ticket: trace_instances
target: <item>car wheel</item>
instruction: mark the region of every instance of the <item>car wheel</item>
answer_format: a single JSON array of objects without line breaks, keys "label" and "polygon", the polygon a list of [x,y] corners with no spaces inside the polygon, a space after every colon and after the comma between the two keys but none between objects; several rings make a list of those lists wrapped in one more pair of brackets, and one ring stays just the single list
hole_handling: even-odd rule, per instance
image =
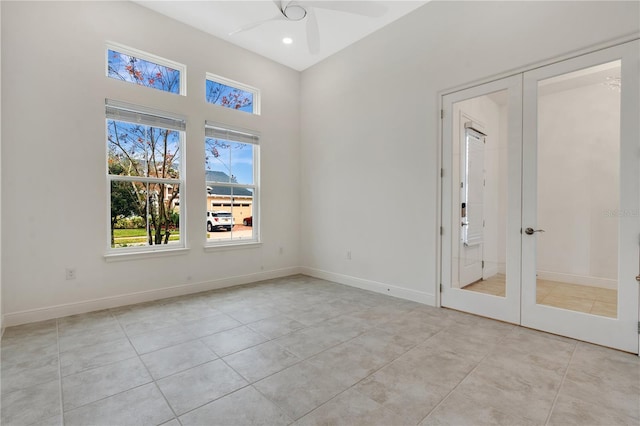
[{"label": "car wheel", "polygon": [[211,223],[209,222],[207,222],[207,231],[209,232],[213,232],[213,227]]},{"label": "car wheel", "polygon": [[246,226],[248,226],[248,222],[247,219],[244,219],[243,221],[243,225]]},{"label": "car wheel", "polygon": [[232,226],[230,226],[226,228],[228,230],[226,231],[231,231],[232,230]]}]

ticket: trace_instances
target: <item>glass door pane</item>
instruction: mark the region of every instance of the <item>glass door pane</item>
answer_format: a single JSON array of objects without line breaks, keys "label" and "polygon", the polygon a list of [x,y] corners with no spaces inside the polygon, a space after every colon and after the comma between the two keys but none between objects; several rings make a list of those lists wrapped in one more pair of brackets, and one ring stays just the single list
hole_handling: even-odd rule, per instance
[{"label": "glass door pane", "polygon": [[502,297],[506,296],[506,199],[507,163],[506,123],[508,118],[508,90],[504,90],[462,101],[454,104],[454,124],[457,128],[459,143],[454,147],[453,164],[457,166],[452,168],[456,184],[453,190],[454,205],[458,205],[459,209],[454,209],[452,221],[460,225],[452,232],[454,257],[458,261],[453,276],[453,286],[468,291],[472,291]]},{"label": "glass door pane", "polygon": [[545,230],[537,235],[537,264],[536,299],[539,304],[614,318],[617,318],[618,260],[618,240],[620,193],[620,129],[621,61],[618,60],[538,81],[537,195],[537,224]]}]

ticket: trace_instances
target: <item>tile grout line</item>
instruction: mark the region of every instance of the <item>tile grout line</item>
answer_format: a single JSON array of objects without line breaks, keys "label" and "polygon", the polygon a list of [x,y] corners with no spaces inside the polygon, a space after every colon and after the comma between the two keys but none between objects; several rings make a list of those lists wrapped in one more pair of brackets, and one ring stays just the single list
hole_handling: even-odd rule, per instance
[{"label": "tile grout line", "polygon": [[[157,383],[158,380],[162,380],[185,372],[214,361],[219,360],[221,361],[236,374],[247,382],[247,385],[241,387],[218,397],[199,406],[189,410],[181,414],[181,417],[189,413],[205,406],[211,403],[250,386],[253,387],[251,382],[234,369],[208,345],[201,341],[204,338],[217,334],[217,333],[213,333],[213,334],[201,337],[174,345],[158,349],[149,353],[155,352],[172,347],[191,342],[199,341],[214,355],[218,357],[217,359],[211,360],[172,374],[157,380],[153,377],[149,371],[141,357],[143,355],[137,355],[147,370],[152,379],[154,384],[159,391],[170,408],[179,424],[182,425],[180,419]],[[235,329],[241,327],[247,327],[247,325],[239,321],[240,325],[226,330],[222,330],[218,332],[219,333]],[[260,344],[269,342],[272,340],[268,340]],[[234,352],[237,353],[249,348]],[[259,344],[249,347],[252,348],[259,345]],[[129,337],[125,330],[125,334],[129,339]]]},{"label": "tile grout line", "polygon": [[[112,316],[116,321],[121,328],[129,343],[134,350],[140,363],[142,364],[151,379],[153,384],[160,393],[171,411],[174,415],[174,419],[181,425],[182,424],[179,419],[173,408],[160,388],[155,379],[142,359],[140,355],[131,341],[129,336],[126,332],[120,321],[117,316],[110,312]],[[138,386],[139,387],[147,385],[148,383]],[[131,389],[129,389],[119,393],[125,392]]]},{"label": "tile grout line", "polygon": [[291,425],[297,421],[299,419],[294,419],[290,417],[286,410],[286,409],[276,402],[272,400],[266,395],[263,394],[258,388],[253,385],[255,384],[250,384],[249,386],[251,387],[274,406],[278,408],[287,418],[291,419],[291,422],[288,423],[288,425]]},{"label": "tile grout line", "polygon": [[[241,387],[212,400],[205,403],[201,405],[187,411],[180,415],[183,416],[201,408],[211,403],[227,396],[231,394],[251,386],[251,383],[229,365],[211,348],[203,342],[201,342],[206,348],[218,358],[189,368],[165,377],[169,377],[185,372],[203,365],[209,363],[219,360],[223,362],[224,364],[240,377],[247,381],[247,385]],[[176,415],[176,419],[182,426],[182,423]]]},{"label": "tile grout line", "polygon": [[[356,382],[318,406],[294,420],[294,422],[310,414],[324,406],[339,396],[350,390],[356,392],[364,397],[369,399],[382,408],[386,408],[381,404],[374,400],[369,396],[358,391],[355,387],[369,377],[375,374],[379,371],[391,364],[399,358],[415,348],[428,340],[433,336],[428,337],[424,342],[417,343],[403,353],[397,356],[384,364],[363,378],[357,381]],[[389,410],[397,414],[401,414],[390,409]],[[380,330],[374,326],[371,330],[373,329]],[[433,335],[439,334],[442,330]],[[310,364],[314,366],[316,364]]]},{"label": "tile grout line", "polygon": [[58,377],[60,400],[60,406],[62,422],[63,426],[65,424],[64,407],[63,399],[63,395],[62,378],[63,378],[61,370],[61,358],[59,336],[59,322],[57,317],[56,320],[56,340],[58,364]]},{"label": "tile grout line", "polygon": [[[148,354],[139,354],[130,340],[130,337],[123,327],[118,318],[111,311],[111,314],[123,331],[125,336],[135,351],[136,355],[126,359],[127,360],[133,359],[137,357],[142,363],[152,380],[152,382],[145,383],[126,390],[120,391],[115,394],[104,397],[75,408],[73,410],[77,409],[96,402],[104,400],[123,393],[149,384],[153,382],[156,387],[163,397],[169,407],[174,414],[174,418],[181,424],[182,424],[178,416],[157,383],[157,381],[170,377],[200,366],[215,360],[205,362],[156,380],[150,372],[141,357],[142,356]],[[203,406],[229,395],[230,394],[245,388],[253,384],[247,380],[247,385],[244,386],[197,407],[182,414],[183,415],[202,407]],[[156,352],[165,349],[183,344],[198,341],[206,337],[213,335],[218,333],[213,333],[213,334],[183,342],[156,350],[148,353]],[[215,355],[237,374],[241,377],[246,380],[245,378],[228,364],[212,349],[207,345],[203,343],[206,348]],[[121,360],[108,363],[104,365],[84,370],[79,373],[96,369],[107,365],[111,365],[124,360]],[[246,324],[242,323],[237,327],[220,331],[221,332],[228,331],[235,328],[246,326]],[[243,350],[252,348],[259,345],[259,344],[234,352],[237,353]],[[261,344],[275,340],[275,338],[261,343]],[[268,377],[277,373],[277,372],[267,376]],[[302,360],[297,363],[304,361]]]},{"label": "tile grout line", "polygon": [[570,358],[567,364],[565,371],[558,387],[557,391],[546,419],[544,425],[548,425],[560,394],[570,367],[579,343],[576,341]]},{"label": "tile grout line", "polygon": [[[147,382],[122,391],[117,392],[117,393],[100,398],[94,401],[88,402],[77,407],[67,410],[71,412],[97,402],[102,401],[107,399],[121,394],[131,390],[139,388],[146,385],[150,384],[152,382]],[[111,365],[115,364],[119,362],[126,361],[139,357],[137,353],[134,348],[136,355],[122,360],[109,362],[103,365],[82,370],[78,372],[67,375],[66,377],[94,370],[102,367]],[[114,317],[120,327],[122,327],[118,320]],[[125,332],[125,337],[129,338],[128,337]],[[109,343],[112,341],[104,342],[105,343]],[[87,347],[94,345],[84,346]],[[113,316],[111,312],[109,313]],[[80,347],[79,349],[84,348]]]},{"label": "tile grout line", "polygon": [[[325,402],[305,413],[298,418],[293,420],[293,424],[297,421],[322,407],[340,395],[352,389],[367,398],[371,399],[370,397],[359,392],[354,387],[364,380],[392,363],[397,359],[446,329],[446,327],[421,342],[415,344],[410,348],[401,354],[397,356],[374,371],[338,393]],[[324,349],[316,354],[311,355],[292,365],[286,368],[292,367],[345,343],[350,342],[372,330],[376,330],[384,332],[386,331],[377,327],[381,324],[377,324],[355,336],[345,341]],[[275,402],[270,399],[256,388],[254,387],[257,391],[273,404],[280,408],[282,408]],[[400,315],[403,316],[418,308],[414,308]],[[278,373],[277,372],[255,382],[261,381]],[[332,318],[322,321],[324,322],[338,317],[332,317]],[[288,351],[284,346],[281,346],[276,342],[279,346]],[[371,400],[375,403],[381,406],[377,401]],[[304,327],[309,328],[318,324]],[[317,366],[312,363],[309,364],[315,367]],[[373,309],[370,307],[363,310]],[[382,324],[385,324],[391,321],[387,321]],[[342,314],[338,316],[349,314]],[[253,388],[253,383],[251,385]]]},{"label": "tile grout line", "polygon": [[[339,396],[348,391],[353,389],[356,392],[364,397],[369,399],[381,407],[386,408],[380,404],[369,396],[358,391],[355,387],[366,379],[394,362],[399,358],[435,336],[445,331],[448,327],[443,327],[441,330],[435,333],[424,340],[415,344],[405,351],[381,366],[365,377],[357,381],[342,391],[333,396],[328,400],[294,420],[295,422],[310,414],[324,406]],[[316,354],[310,356],[304,359],[295,365],[299,364],[338,346],[345,343],[352,341],[366,333],[373,330],[381,331],[386,333],[386,331],[377,327],[392,321],[390,320],[373,326],[356,336],[346,341],[325,349]],[[401,316],[406,315],[418,308],[415,308],[403,313]],[[275,402],[271,401],[267,396],[263,395],[270,401],[278,406]],[[393,410],[389,410],[399,415],[401,414]],[[265,379],[273,375],[278,373],[273,373],[272,375],[265,377]],[[315,367],[315,364],[311,363],[309,364]],[[363,310],[372,309],[371,307]]]},{"label": "tile grout line", "polygon": [[[276,337],[257,345],[251,346],[254,347],[267,343],[272,342],[282,349],[290,353],[299,358],[299,361],[293,364],[253,382],[247,381],[251,387],[272,404],[278,408],[289,417],[284,407],[280,406],[276,401],[271,400],[268,396],[263,394],[254,384],[273,376],[285,370],[300,364],[312,358],[340,345],[351,341],[371,330],[377,328],[374,326],[367,330],[347,340],[328,347],[317,353],[304,358],[300,357],[276,341],[280,338],[305,329],[314,327],[324,322],[329,321],[342,315],[347,315],[345,314],[341,314],[322,321],[318,323],[306,326],[304,328],[296,330],[282,336]],[[291,424],[319,408],[339,395],[354,387],[360,380],[346,389],[333,396],[328,400],[296,419],[293,419]],[[238,372],[221,357],[220,358],[226,365],[239,375],[244,378],[244,376]],[[316,367],[315,364],[309,363],[311,366]],[[419,344],[415,344],[411,349],[412,349]],[[235,353],[241,352],[240,350]],[[391,361],[385,365],[385,366],[391,362]],[[235,392],[241,389],[237,389]],[[384,367],[383,365],[380,369]]]},{"label": "tile grout line", "polygon": [[516,325],[510,332],[505,334],[499,341],[494,344],[491,350],[487,352],[467,374],[457,384],[431,409],[427,415],[422,418],[417,424],[418,425],[425,421],[428,417],[440,407],[471,374],[479,368],[482,363],[492,352],[495,348],[499,346],[501,342],[505,340],[509,335],[514,333],[519,329]]}]

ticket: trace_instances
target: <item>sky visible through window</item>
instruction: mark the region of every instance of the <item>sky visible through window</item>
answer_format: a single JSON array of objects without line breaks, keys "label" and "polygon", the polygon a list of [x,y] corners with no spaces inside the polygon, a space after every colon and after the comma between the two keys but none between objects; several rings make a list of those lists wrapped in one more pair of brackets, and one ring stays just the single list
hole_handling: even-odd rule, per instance
[{"label": "sky visible through window", "polygon": [[108,52],[108,76],[112,78],[176,94],[180,94],[180,71],[142,59],[109,49]]},{"label": "sky visible through window", "polygon": [[254,101],[254,95],[253,93],[236,88],[214,81],[207,79],[206,82],[206,98],[207,102],[217,105],[246,112],[253,113],[254,109],[253,103]]},{"label": "sky visible through window", "polygon": [[179,179],[180,149],[180,141],[179,132],[155,127],[112,120],[107,120],[108,138],[108,164],[111,169],[114,164],[118,164],[117,172],[110,170],[111,174]]},{"label": "sky visible through window", "polygon": [[230,181],[224,183],[234,183],[250,185],[254,184],[253,179],[253,145],[213,138],[205,138],[206,160],[206,170],[222,172],[230,177]]}]

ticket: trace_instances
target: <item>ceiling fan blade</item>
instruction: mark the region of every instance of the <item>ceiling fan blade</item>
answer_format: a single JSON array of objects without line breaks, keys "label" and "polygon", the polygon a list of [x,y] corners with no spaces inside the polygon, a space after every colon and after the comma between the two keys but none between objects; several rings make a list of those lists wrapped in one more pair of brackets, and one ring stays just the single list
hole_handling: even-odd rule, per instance
[{"label": "ceiling fan blade", "polygon": [[248,24],[234,30],[229,33],[230,36],[238,33],[248,31],[261,25],[267,22],[281,20],[285,18],[281,15],[278,15],[268,19],[262,20]]},{"label": "ceiling fan blade", "polygon": [[379,17],[384,15],[388,10],[387,6],[380,2],[374,1],[300,1],[300,4],[304,6],[307,5],[319,8],[345,12],[360,15],[371,17]]},{"label": "ceiling fan blade", "polygon": [[313,10],[309,10],[306,18],[307,20],[307,29],[306,27],[308,49],[311,54],[317,54],[320,49],[320,38],[319,29],[317,21],[315,14]]},{"label": "ceiling fan blade", "polygon": [[280,0],[273,0],[273,2],[281,13],[284,15],[284,10],[287,2],[284,2]]}]

